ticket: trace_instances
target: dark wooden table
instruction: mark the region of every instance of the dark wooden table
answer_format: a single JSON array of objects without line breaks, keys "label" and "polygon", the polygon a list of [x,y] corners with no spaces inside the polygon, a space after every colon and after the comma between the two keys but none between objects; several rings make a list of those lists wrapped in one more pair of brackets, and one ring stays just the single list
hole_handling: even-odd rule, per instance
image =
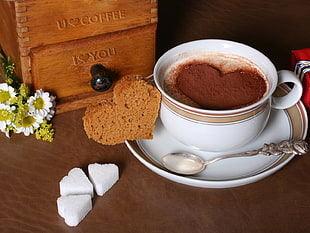
[{"label": "dark wooden table", "polygon": [[[32,136],[14,135],[9,139],[2,133],[0,137],[0,233],[39,232],[76,232],[83,233],[87,232],[172,233],[210,232],[215,233],[231,233],[266,232],[297,233],[310,232],[310,154],[295,158],[283,168],[274,174],[256,183],[234,188],[218,189],[197,188],[175,183],[159,176],[144,166],[132,155],[124,144],[113,146],[104,146],[88,139],[83,129],[82,120],[84,109],[56,115],[53,121],[56,131],[54,142],[48,143],[38,141]],[[159,1],[158,56],[168,49],[182,42],[204,38],[220,38],[238,41],[248,44],[260,50],[272,59],[278,68],[289,68],[290,50],[310,47],[310,31],[308,27],[310,8],[308,0],[278,0],[273,1],[219,0],[182,1],[170,0],[168,1]],[[120,167],[120,178],[116,185],[102,197],[95,197],[92,210],[77,227],[68,227],[57,213],[56,200],[59,196],[59,182],[73,167],[79,167],[86,171],[87,165],[94,162],[103,163],[112,162]]]}]

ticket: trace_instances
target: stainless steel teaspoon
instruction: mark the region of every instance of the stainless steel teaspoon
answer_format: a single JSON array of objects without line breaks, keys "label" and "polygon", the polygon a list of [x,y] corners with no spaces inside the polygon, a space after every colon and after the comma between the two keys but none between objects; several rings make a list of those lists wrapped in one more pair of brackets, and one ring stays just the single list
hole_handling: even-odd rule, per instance
[{"label": "stainless steel teaspoon", "polygon": [[245,157],[249,156],[260,155],[259,154],[268,156],[272,155],[279,156],[277,155],[290,154],[301,155],[307,153],[309,150],[309,146],[307,142],[303,140],[284,140],[279,143],[275,143],[265,144],[262,148],[255,150],[233,154],[222,155],[212,159],[204,161],[203,159],[196,155],[184,152],[174,153],[170,153],[166,155],[162,159],[162,163],[164,167],[173,172],[180,174],[187,175],[191,175],[196,174],[204,170],[208,164],[210,164],[220,160],[225,159],[236,157]]}]

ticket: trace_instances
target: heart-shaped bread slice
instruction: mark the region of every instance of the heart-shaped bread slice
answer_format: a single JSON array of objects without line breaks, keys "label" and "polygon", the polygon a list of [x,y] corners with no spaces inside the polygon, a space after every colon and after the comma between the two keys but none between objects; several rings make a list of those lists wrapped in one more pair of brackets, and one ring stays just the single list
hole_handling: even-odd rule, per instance
[{"label": "heart-shaped bread slice", "polygon": [[89,177],[93,184],[97,195],[101,196],[105,193],[118,181],[119,177],[119,171],[118,167],[114,164],[103,164],[93,163],[95,164],[90,164],[88,165],[88,169]]},{"label": "heart-shaped bread slice", "polygon": [[92,205],[91,196],[87,194],[83,195],[76,195],[62,196],[57,199],[57,203],[58,211],[59,215],[64,218],[66,224],[70,226],[77,226],[85,217],[92,208]]},{"label": "heart-shaped bread slice", "polygon": [[112,145],[125,142],[127,140],[149,139],[153,138],[153,133],[160,104],[161,94],[153,84],[140,76],[123,76],[115,85],[113,91],[113,98],[93,104],[87,107],[83,121],[85,131],[88,137],[100,143],[107,145]]},{"label": "heart-shaped bread slice", "polygon": [[69,172],[67,176],[63,177],[59,184],[60,186],[60,194],[63,196],[71,195],[88,194],[92,197],[93,197],[93,186],[92,184],[81,168],[74,168],[69,171]]}]

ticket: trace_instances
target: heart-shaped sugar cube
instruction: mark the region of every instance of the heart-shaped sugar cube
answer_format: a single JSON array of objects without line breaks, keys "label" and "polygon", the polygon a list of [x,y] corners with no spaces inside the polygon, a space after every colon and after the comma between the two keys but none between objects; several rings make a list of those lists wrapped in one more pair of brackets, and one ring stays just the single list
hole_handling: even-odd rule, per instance
[{"label": "heart-shaped sugar cube", "polygon": [[93,197],[93,186],[81,168],[74,168],[69,171],[69,172],[67,176],[63,177],[63,178],[60,182],[60,194],[63,196],[71,195],[88,194],[92,197]]},{"label": "heart-shaped sugar cube", "polygon": [[90,164],[88,165],[88,169],[89,177],[93,184],[97,195],[101,196],[105,193],[116,183],[119,178],[119,171],[117,165],[113,164],[103,164],[93,163],[95,164]]},{"label": "heart-shaped sugar cube", "polygon": [[83,195],[76,195],[62,196],[57,199],[57,203],[58,211],[59,215],[64,218],[67,225],[72,226],[77,226],[84,218],[92,208],[92,205],[91,196],[87,194]]}]

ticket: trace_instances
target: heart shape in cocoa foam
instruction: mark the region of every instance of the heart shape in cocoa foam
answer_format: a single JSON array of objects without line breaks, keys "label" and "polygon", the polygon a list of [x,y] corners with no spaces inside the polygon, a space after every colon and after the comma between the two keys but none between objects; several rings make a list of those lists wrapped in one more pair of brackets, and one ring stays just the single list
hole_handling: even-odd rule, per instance
[{"label": "heart shape in cocoa foam", "polygon": [[179,73],[176,79],[176,88],[184,94],[205,109],[216,110],[223,110],[234,109],[247,106],[256,102],[261,99],[266,91],[267,87],[265,79],[256,73],[242,70],[222,74],[221,71],[205,63],[194,63],[182,68]]}]

